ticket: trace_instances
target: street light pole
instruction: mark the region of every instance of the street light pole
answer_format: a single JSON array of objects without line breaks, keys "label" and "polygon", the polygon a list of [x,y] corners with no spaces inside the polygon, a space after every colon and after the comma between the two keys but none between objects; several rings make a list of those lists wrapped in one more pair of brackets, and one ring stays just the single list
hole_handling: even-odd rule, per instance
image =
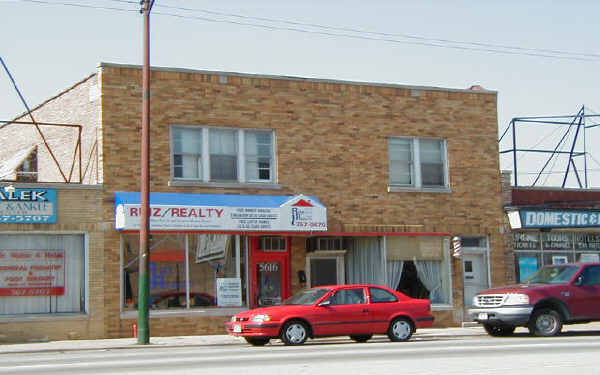
[{"label": "street light pole", "polygon": [[141,0],[142,7],[141,12],[144,16],[143,47],[144,60],[143,67],[142,114],[141,168],[141,219],[140,228],[139,263],[138,304],[138,344],[149,344],[150,333],[149,324],[149,238],[149,215],[150,211],[149,207],[150,185],[149,167],[150,161],[150,136],[149,132],[150,112],[150,12],[155,0]]}]

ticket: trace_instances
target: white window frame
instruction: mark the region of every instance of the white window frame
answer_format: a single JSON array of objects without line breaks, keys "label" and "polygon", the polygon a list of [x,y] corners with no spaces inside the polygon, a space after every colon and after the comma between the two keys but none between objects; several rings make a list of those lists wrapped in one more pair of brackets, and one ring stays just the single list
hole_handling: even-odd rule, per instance
[{"label": "white window frame", "polygon": [[[410,184],[401,184],[391,183],[391,173],[388,187],[388,192],[413,191],[444,192],[450,192],[449,179],[448,156],[447,144],[446,140],[442,138],[426,137],[411,137],[396,136],[388,138],[388,160],[391,165],[391,160],[390,145],[389,141],[393,139],[402,139],[411,141],[411,181],[414,181]],[[441,141],[441,152],[444,184],[439,186],[424,186],[422,182],[421,164],[420,157],[420,140],[424,139],[438,140]]]},{"label": "white window frame", "polygon": [[50,236],[57,235],[74,235],[83,237],[83,276],[84,280],[82,281],[84,288],[84,311],[79,312],[51,313],[34,313],[6,315],[0,316],[0,323],[7,322],[34,321],[72,320],[83,319],[89,319],[90,315],[90,236],[89,232],[75,231],[29,231],[25,232],[21,231],[1,231],[0,234],[5,235],[20,235],[24,236],[33,235],[46,235]]},{"label": "white window frame", "polygon": [[[207,185],[217,187],[256,187],[258,184],[260,188],[272,189],[279,189],[282,187],[277,184],[277,153],[276,134],[274,130],[268,129],[248,128],[248,129],[224,127],[201,126],[187,125],[172,125],[170,128],[170,159],[171,179],[168,184],[171,186],[192,186]],[[231,130],[235,131],[237,138],[237,181],[215,181],[211,180],[210,171],[210,137],[209,133],[210,129],[216,129]],[[175,177],[174,168],[174,130],[184,128],[191,128],[200,129],[202,133],[201,167],[202,175],[200,178],[193,178]],[[245,136],[247,132],[270,132],[271,136],[271,171],[269,180],[251,180],[247,178],[247,168]]]}]

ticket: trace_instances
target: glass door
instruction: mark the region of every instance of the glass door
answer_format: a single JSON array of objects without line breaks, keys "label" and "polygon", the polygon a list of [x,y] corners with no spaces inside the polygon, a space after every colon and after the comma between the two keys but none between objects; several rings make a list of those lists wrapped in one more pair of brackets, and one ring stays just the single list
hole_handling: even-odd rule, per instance
[{"label": "glass door", "polygon": [[290,296],[291,273],[290,252],[289,250],[290,242],[289,238],[277,237],[250,237],[251,247],[250,272],[251,282],[251,289],[250,302],[251,308],[266,306],[277,305]]}]

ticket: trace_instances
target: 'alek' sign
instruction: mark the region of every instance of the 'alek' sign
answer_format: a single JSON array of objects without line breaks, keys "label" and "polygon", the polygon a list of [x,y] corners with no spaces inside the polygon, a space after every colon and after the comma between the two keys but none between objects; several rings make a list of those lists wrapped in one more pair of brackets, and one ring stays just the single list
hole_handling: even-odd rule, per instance
[{"label": "'alek' sign", "polygon": [[[177,204],[153,204],[151,198],[150,211],[150,230],[171,230],[238,231],[327,231],[327,220],[326,207],[316,200],[302,195],[292,197],[280,197],[288,199],[275,205],[266,204],[260,207],[248,207],[223,204],[218,206],[196,205],[191,200],[189,205]],[[116,206],[116,230],[138,230],[140,226],[141,212],[141,204],[132,204],[125,202]]]},{"label": "'alek' sign", "polygon": [[4,187],[0,189],[0,223],[56,223],[57,217],[57,193],[55,189],[16,189],[12,187]]}]

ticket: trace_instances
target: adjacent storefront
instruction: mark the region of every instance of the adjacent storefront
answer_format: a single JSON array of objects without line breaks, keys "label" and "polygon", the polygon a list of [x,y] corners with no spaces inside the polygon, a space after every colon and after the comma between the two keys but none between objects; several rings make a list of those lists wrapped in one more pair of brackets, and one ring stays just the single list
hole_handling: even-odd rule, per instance
[{"label": "adjacent storefront", "polygon": [[515,258],[515,273],[517,282],[523,281],[540,267],[547,264],[556,264],[574,262],[600,262],[600,211],[590,210],[522,209],[509,211],[508,215],[511,227],[514,231],[512,235],[512,241]]},{"label": "adjacent storefront", "polygon": [[[152,193],[150,197],[150,228],[151,232],[150,255],[150,306],[153,310],[202,308],[207,309],[254,307],[277,304],[291,295],[291,236],[304,236],[327,230],[327,210],[316,198],[303,196],[225,195],[201,194]],[[137,306],[137,279],[139,252],[139,219],[141,211],[139,193],[115,193],[116,228],[122,232],[122,259],[123,311],[135,310]]]}]

